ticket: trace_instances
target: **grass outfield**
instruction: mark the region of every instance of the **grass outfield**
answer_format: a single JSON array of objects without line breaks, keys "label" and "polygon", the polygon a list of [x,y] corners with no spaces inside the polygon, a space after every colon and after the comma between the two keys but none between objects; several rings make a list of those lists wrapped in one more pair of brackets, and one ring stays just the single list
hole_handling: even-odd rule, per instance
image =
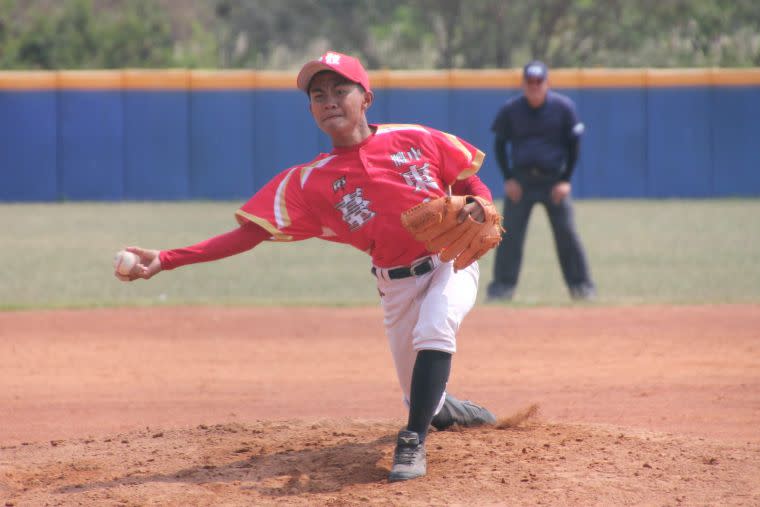
[{"label": "grass outfield", "polygon": [[[0,205],[1,254],[0,309],[182,304],[371,305],[379,302],[369,270],[369,256],[348,247],[317,240],[288,244],[267,243],[239,256],[160,274],[150,282],[121,283],[112,276],[112,256],[121,247],[134,244],[158,249],[184,246],[236,227],[233,214],[239,202],[185,202],[177,203],[85,203]],[[706,304],[760,302],[760,200],[583,200],[576,203],[577,221],[599,291],[598,304]],[[570,304],[562,279],[545,213],[541,207],[535,208],[529,229],[521,280],[513,305],[557,305]],[[493,252],[481,260],[480,301],[484,300],[485,288],[492,277]]]}]

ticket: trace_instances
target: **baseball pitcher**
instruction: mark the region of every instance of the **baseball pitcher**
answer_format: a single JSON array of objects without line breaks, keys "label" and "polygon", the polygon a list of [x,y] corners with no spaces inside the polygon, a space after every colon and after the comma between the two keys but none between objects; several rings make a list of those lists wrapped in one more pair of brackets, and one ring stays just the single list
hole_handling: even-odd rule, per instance
[{"label": "baseball pitcher", "polygon": [[129,275],[115,274],[122,280],[149,279],[157,273],[189,264],[214,260],[250,250],[264,240],[296,241],[314,237],[350,245],[369,254],[384,314],[384,325],[404,400],[409,410],[407,426],[399,432],[389,481],[403,481],[426,474],[425,441],[430,425],[442,431],[455,425],[468,427],[495,423],[494,415],[480,406],[445,393],[459,325],[475,303],[479,273],[476,260],[501,240],[501,219],[492,202],[490,192],[476,175],[485,156],[481,151],[454,135],[416,124],[369,124],[365,115],[374,98],[367,73],[358,59],[331,51],[304,65],[297,78],[297,86],[307,95],[315,124],[331,138],[333,149],[310,162],[287,169],[276,176],[235,213],[239,228],[188,247],[162,251],[133,247],[126,249],[140,256],[140,261]]}]

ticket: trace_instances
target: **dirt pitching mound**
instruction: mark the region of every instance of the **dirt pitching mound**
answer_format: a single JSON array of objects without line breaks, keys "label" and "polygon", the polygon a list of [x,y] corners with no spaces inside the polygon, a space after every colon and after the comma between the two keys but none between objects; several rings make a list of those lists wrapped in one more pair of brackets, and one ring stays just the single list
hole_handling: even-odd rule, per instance
[{"label": "dirt pitching mound", "polygon": [[428,477],[406,483],[387,483],[395,436],[407,417],[384,338],[380,308],[138,308],[0,313],[0,507],[59,505],[534,505],[760,505],[760,304],[689,307],[475,308],[463,324],[448,389],[457,397],[482,403],[498,416],[498,427],[431,433],[428,440]]},{"label": "dirt pitching mound", "polygon": [[400,422],[357,420],[286,420],[204,426],[187,429],[150,428],[96,439],[63,440],[5,447],[2,451],[0,498],[7,505],[328,505],[627,505],[644,503],[650,505],[756,505],[760,502],[759,467],[760,443],[737,446],[707,444],[700,438],[686,438],[607,427],[532,422],[506,429],[489,428],[431,433],[428,439],[428,477],[405,483],[387,483],[395,436]]}]

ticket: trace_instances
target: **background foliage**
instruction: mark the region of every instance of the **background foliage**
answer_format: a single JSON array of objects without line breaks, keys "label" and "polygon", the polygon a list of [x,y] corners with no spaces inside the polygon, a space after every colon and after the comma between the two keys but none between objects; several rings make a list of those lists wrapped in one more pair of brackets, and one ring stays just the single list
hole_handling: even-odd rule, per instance
[{"label": "background foliage", "polygon": [[760,66],[760,11],[756,0],[473,0],[66,0],[0,0],[0,69],[57,69],[143,67],[178,67],[291,69],[329,48],[360,56],[369,68],[499,68],[520,66],[530,58],[541,58],[554,67],[641,67]]}]

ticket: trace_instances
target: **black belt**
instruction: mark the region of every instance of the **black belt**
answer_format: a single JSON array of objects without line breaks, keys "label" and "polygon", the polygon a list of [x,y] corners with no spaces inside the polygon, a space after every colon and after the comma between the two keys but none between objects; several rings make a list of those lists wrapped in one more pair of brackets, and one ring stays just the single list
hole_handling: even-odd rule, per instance
[{"label": "black belt", "polygon": [[517,172],[524,175],[535,178],[548,179],[552,179],[560,177],[560,172],[551,170],[547,170],[542,168],[536,167],[527,167],[525,168],[519,168]]},{"label": "black belt", "polygon": [[[389,279],[401,279],[413,276],[419,276],[427,273],[433,270],[434,264],[431,257],[428,257],[414,265],[395,268],[387,270],[387,275]],[[375,267],[372,267],[371,271],[373,275],[377,276]]]}]

